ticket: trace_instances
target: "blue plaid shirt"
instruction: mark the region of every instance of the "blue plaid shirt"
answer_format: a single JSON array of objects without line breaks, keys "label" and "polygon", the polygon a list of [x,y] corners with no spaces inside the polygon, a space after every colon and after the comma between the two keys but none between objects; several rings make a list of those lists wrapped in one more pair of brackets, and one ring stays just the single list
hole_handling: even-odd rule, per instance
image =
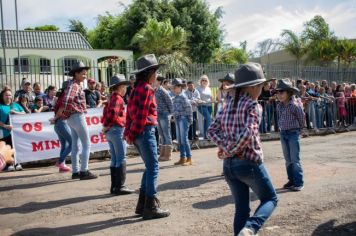
[{"label": "blue plaid shirt", "polygon": [[188,118],[190,124],[193,120],[192,113],[192,107],[188,99],[184,94],[183,92],[178,95],[175,96],[173,100],[173,111],[174,117],[185,116]]},{"label": "blue plaid shirt", "polygon": [[262,115],[262,106],[256,101],[252,100],[248,94],[244,93],[240,95],[237,107],[234,107],[234,98],[230,99],[228,103],[221,110],[217,115],[215,120],[208,129],[208,135],[215,144],[231,157],[235,155],[241,158],[259,163],[263,161],[263,154],[259,132],[259,126]]},{"label": "blue plaid shirt", "polygon": [[172,100],[167,90],[160,86],[159,88],[155,90],[155,94],[157,106],[157,112],[160,113],[166,113],[171,114],[173,110],[173,105]]},{"label": "blue plaid shirt", "polygon": [[302,105],[293,97],[287,105],[285,105],[281,102],[277,104],[278,123],[280,130],[302,129],[304,127],[305,121],[305,116]]}]

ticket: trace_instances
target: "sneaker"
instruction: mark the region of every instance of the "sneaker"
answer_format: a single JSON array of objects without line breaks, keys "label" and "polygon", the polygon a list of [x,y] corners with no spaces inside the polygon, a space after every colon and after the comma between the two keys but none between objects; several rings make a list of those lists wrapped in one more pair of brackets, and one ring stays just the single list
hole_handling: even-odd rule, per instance
[{"label": "sneaker", "polygon": [[303,186],[294,186],[290,189],[293,191],[300,191],[305,187]]},{"label": "sneaker", "polygon": [[89,171],[81,172],[80,173],[80,180],[87,180],[94,179],[98,178],[98,176],[92,173],[88,170]]},{"label": "sneaker", "polygon": [[61,163],[59,166],[59,172],[62,173],[71,172],[71,168],[65,165],[65,163]]},{"label": "sneaker", "polygon": [[290,189],[294,187],[294,184],[290,181],[287,182],[287,183],[283,185],[283,189]]},{"label": "sneaker", "polygon": [[72,179],[79,179],[80,178],[80,174],[78,173],[72,173]]},{"label": "sneaker", "polygon": [[20,165],[22,164],[17,163],[15,166],[16,171],[22,171],[23,169],[24,168]]},{"label": "sneaker", "polygon": [[258,235],[254,233],[253,230],[252,230],[248,228],[244,227],[239,233],[238,236],[249,236]]},{"label": "sneaker", "polygon": [[55,167],[59,168],[61,164],[62,163],[56,162],[55,165]]},{"label": "sneaker", "polygon": [[13,165],[11,165],[7,167],[7,171],[12,172],[10,171],[15,171],[15,166]]}]

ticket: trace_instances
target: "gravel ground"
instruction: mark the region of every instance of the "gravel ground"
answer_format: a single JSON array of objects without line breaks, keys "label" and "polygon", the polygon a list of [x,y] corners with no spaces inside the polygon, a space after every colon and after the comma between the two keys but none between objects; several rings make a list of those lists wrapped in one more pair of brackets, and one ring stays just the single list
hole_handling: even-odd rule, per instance
[{"label": "gravel ground", "polygon": [[[116,235],[233,235],[232,225],[234,206],[230,191],[222,175],[222,162],[215,157],[216,148],[193,150],[194,166],[186,167],[175,167],[172,161],[161,164],[159,180],[159,197],[163,207],[171,210],[171,216],[164,219],[145,221],[135,216],[134,210],[138,194],[111,197],[108,193],[109,185],[109,161],[91,163],[90,168],[96,173],[100,175],[99,179],[87,181],[71,180],[69,174],[61,174],[53,167],[28,168],[20,172],[0,173],[0,235]],[[302,139],[302,162],[305,173],[305,189],[300,192],[283,191],[280,187],[287,181],[281,147],[279,141],[264,142],[265,162],[279,196],[279,206],[259,234],[261,236],[311,235],[316,236],[333,235],[356,235],[356,131],[328,136],[319,136]],[[129,158],[128,164],[127,186],[138,189],[143,168],[141,158]],[[256,208],[258,201],[252,192],[252,211]],[[174,159],[178,159],[178,154],[174,152]]]}]

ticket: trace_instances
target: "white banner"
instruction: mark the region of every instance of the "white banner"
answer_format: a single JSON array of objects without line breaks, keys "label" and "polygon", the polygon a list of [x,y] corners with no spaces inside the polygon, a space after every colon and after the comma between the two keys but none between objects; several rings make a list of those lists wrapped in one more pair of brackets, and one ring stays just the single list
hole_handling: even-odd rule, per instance
[{"label": "white banner", "polygon": [[[51,112],[46,112],[42,113],[37,113],[22,115],[10,115],[10,122],[13,127],[12,134],[13,146],[15,150],[15,157],[17,162],[20,163],[49,159],[59,157],[60,147],[59,139],[54,130],[54,125],[50,124],[49,119],[55,115]],[[103,111],[102,107],[101,108],[88,109],[88,113],[86,115],[86,121],[88,126],[91,144],[91,152],[101,151],[109,149],[105,136],[101,131],[102,129],[101,119]]]}]

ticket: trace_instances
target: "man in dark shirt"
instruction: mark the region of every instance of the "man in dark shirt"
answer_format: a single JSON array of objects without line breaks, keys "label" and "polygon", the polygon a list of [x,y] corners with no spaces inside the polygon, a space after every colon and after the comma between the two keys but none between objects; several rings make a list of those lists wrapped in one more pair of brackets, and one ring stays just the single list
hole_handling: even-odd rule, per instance
[{"label": "man in dark shirt", "polygon": [[87,104],[87,108],[93,108],[100,107],[102,104],[101,96],[99,92],[95,89],[96,87],[96,81],[92,78],[88,80],[88,89],[86,89],[84,90],[85,94],[86,104]]}]

